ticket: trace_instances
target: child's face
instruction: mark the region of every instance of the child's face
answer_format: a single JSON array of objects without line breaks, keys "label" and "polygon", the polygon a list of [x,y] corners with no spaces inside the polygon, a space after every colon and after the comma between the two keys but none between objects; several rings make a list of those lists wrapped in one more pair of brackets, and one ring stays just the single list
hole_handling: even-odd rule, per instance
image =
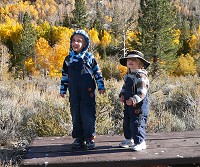
[{"label": "child's face", "polygon": [[72,48],[74,51],[74,52],[79,53],[83,50],[83,48],[87,46],[87,43],[83,35],[79,34],[75,34],[72,38],[72,44],[71,42]]},{"label": "child's face", "polygon": [[138,69],[141,69],[143,66],[143,64],[140,59],[136,58],[130,58],[128,59],[127,60],[127,66],[131,71],[132,72]]}]

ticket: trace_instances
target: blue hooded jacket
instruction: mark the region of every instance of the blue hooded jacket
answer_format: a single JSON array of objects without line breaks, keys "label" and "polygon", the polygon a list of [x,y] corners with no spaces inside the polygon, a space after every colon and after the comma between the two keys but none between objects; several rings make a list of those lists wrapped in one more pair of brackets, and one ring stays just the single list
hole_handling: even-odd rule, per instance
[{"label": "blue hooded jacket", "polygon": [[[89,68],[90,72],[90,74],[94,76],[96,82],[98,87],[98,90],[105,90],[105,88],[103,78],[98,65],[93,55],[89,52],[88,53],[88,49],[90,45],[90,40],[88,34],[83,30],[76,30],[72,35],[70,39],[70,52],[68,56],[66,56],[64,62],[63,61],[62,75],[60,89],[60,94],[66,94],[67,89],[69,84],[68,71],[68,66],[73,62],[77,62],[81,59],[80,58],[86,63]],[[87,43],[87,46],[79,53],[78,54],[74,52],[71,45],[72,45],[72,38],[75,34],[79,34],[83,35]]]}]

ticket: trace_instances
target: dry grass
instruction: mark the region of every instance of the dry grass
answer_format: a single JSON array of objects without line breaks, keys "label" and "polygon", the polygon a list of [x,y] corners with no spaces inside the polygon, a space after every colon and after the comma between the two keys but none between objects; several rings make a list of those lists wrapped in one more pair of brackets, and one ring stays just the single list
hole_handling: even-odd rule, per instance
[{"label": "dry grass", "polygon": [[[59,93],[59,79],[53,79],[33,78],[35,79],[1,81],[0,88],[0,141],[1,145],[7,145],[11,141],[20,140],[25,140],[30,141],[34,136],[70,135],[71,131],[71,120],[69,108],[69,103],[67,99],[60,98]],[[149,93],[150,99],[150,113],[149,122],[147,130],[152,132],[165,131],[174,131],[197,130],[200,128],[200,81],[199,77],[183,77],[175,78],[163,76],[155,79],[151,82]],[[123,107],[118,98],[119,91],[124,81],[117,81],[112,79],[106,81],[107,92],[103,95],[97,95],[97,130],[98,134],[118,134],[122,133],[122,117]]]},{"label": "dry grass", "polygon": [[[151,127],[149,130],[154,132],[159,131],[179,131],[200,130],[200,78],[197,76],[179,77],[175,77],[163,76],[156,79],[151,82],[150,95],[150,100],[151,100],[150,104],[151,108],[150,119],[151,125],[149,122],[149,127]],[[151,124],[154,124],[153,128]]]},{"label": "dry grass", "polygon": [[[1,80],[0,87],[0,142],[1,148],[0,155],[2,164],[15,164],[20,161],[21,155],[27,143],[28,143],[36,136],[62,136],[71,134],[71,120],[69,108],[69,103],[67,99],[60,98],[59,93],[59,87],[60,79],[55,79],[33,78],[32,79],[18,80]],[[174,78],[166,76],[160,76],[152,81],[149,92],[150,100],[150,114],[147,129],[148,132],[180,131],[195,130],[200,130],[200,81],[199,77],[184,77]],[[123,108],[122,104],[119,102],[118,95],[123,82],[112,79],[106,81],[107,92],[103,95],[97,95],[97,121],[96,128],[98,134],[123,134],[122,126]],[[13,159],[9,159],[10,155]]]}]

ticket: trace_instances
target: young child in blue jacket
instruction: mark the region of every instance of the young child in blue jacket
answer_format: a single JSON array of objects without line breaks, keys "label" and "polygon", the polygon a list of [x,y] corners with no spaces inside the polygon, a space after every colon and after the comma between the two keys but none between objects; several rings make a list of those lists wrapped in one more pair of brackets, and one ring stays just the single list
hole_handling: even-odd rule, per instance
[{"label": "young child in blue jacket", "polygon": [[95,130],[96,112],[96,101],[95,96],[96,84],[98,87],[99,94],[103,94],[105,91],[104,81],[98,65],[94,57],[88,50],[90,44],[90,40],[88,34],[83,30],[76,30],[72,35],[70,39],[70,50],[69,54],[65,59],[63,65],[62,71],[62,75],[60,89],[60,93],[61,97],[65,97],[67,89],[69,90],[69,95],[70,107],[72,118],[73,129],[72,133],[72,137],[75,138],[74,142],[72,143],[72,147],[75,148],[85,147],[85,145],[87,149],[95,149],[95,144],[94,139],[96,134]]},{"label": "young child in blue jacket", "polygon": [[123,127],[125,140],[124,140],[118,145],[121,147],[126,147],[124,148],[132,147],[132,150],[136,151],[140,151],[141,150],[146,149],[146,144],[145,140],[146,136],[146,129],[145,131],[148,116],[149,112],[149,100],[148,96],[149,82],[146,69],[150,64],[147,60],[144,59],[144,55],[139,51],[135,50],[128,52],[127,57],[121,58],[120,60],[120,64],[127,67],[128,68],[128,72],[127,73],[124,77],[124,84],[122,88],[119,96],[122,103],[123,101],[124,105],[124,110]]}]

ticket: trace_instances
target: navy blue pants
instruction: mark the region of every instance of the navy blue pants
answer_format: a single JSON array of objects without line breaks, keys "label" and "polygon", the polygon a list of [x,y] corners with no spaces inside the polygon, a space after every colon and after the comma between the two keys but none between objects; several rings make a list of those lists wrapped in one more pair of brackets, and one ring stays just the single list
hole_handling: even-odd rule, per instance
[{"label": "navy blue pants", "polygon": [[[148,93],[145,98],[139,103],[134,107],[132,105],[130,106],[124,104],[124,114],[123,123],[124,137],[127,139],[134,139],[134,143],[136,144],[140,144],[141,142],[145,140],[146,136],[146,125],[149,112],[149,102]],[[135,92],[136,92],[134,84],[133,79],[128,78],[126,79],[125,96],[125,101],[132,97]]]},{"label": "navy blue pants", "polygon": [[145,140],[146,136],[146,126],[148,115],[144,113],[142,113],[141,109],[134,110],[132,106],[126,106],[124,111],[123,126],[124,131],[124,135],[126,139],[134,139],[134,143],[137,144],[138,144]]},{"label": "navy blue pants", "polygon": [[82,62],[75,62],[71,63],[68,70],[69,78],[69,92],[70,106],[72,118],[73,127],[72,136],[74,138],[82,138],[86,139],[90,138],[94,138],[95,134],[96,109],[95,95],[95,91],[96,87],[95,82],[92,76],[89,72],[88,67]]}]

